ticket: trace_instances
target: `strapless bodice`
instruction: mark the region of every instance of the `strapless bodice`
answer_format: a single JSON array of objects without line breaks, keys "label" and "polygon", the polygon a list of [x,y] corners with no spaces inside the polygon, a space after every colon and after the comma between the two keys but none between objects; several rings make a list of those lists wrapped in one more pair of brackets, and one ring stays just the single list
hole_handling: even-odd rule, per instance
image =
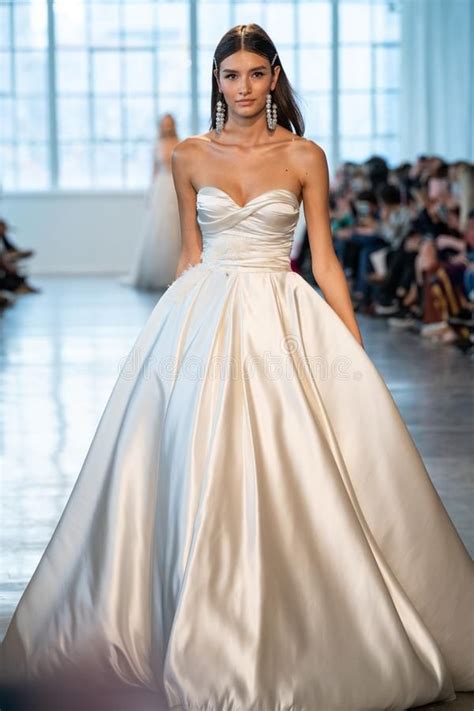
[{"label": "strapless bodice", "polygon": [[238,205],[225,191],[213,186],[205,186],[197,192],[197,219],[201,230],[203,243],[202,263],[213,268],[262,271],[291,271],[290,256],[294,233],[299,216],[299,201],[294,193],[285,189],[275,189],[269,190],[248,201],[244,206]]}]

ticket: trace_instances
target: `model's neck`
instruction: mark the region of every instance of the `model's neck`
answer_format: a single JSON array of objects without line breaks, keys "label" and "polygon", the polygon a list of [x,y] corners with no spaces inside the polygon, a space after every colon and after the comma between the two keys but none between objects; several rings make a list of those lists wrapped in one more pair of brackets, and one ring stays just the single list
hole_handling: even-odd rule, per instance
[{"label": "model's neck", "polygon": [[230,116],[225,124],[223,131],[223,135],[224,140],[230,143],[248,147],[268,142],[269,138],[271,134],[268,129],[265,115],[252,119]]}]

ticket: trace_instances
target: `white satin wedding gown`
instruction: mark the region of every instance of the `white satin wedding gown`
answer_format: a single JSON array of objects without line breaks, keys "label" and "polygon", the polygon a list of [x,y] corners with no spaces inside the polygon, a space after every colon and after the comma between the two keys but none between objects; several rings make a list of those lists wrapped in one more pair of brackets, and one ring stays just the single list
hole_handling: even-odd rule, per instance
[{"label": "white satin wedding gown", "polygon": [[[398,711],[437,700],[454,700],[456,690],[474,690],[473,641],[473,564],[434,488],[420,456],[385,383],[369,357],[327,302],[290,268],[289,256],[299,212],[297,196],[285,189],[268,190],[241,207],[218,187],[203,187],[197,195],[197,214],[203,237],[202,261],[183,272],[163,294],[137,339],[111,393],[76,484],[52,538],[15,611],[1,649],[2,675],[14,684],[54,679],[52,689],[62,689],[57,705],[49,699],[48,711],[76,709],[74,694],[67,695],[68,683],[79,680],[84,691],[106,682],[115,693],[114,711],[128,688],[138,694],[126,709],[217,711]],[[106,709],[105,696],[96,707]],[[80,709],[94,708],[90,700]]]}]

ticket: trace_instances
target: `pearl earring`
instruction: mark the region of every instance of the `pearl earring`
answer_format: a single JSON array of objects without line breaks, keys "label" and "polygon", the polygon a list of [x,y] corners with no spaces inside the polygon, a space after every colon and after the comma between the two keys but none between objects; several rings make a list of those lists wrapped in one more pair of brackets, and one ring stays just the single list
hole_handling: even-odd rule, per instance
[{"label": "pearl earring", "polygon": [[220,134],[224,125],[225,117],[225,106],[222,94],[219,94],[219,98],[216,104],[216,122],[215,129],[218,134]]},{"label": "pearl earring", "polygon": [[266,115],[268,128],[271,130],[275,129],[277,125],[277,108],[276,103],[272,102],[272,96],[270,92],[266,95]]}]

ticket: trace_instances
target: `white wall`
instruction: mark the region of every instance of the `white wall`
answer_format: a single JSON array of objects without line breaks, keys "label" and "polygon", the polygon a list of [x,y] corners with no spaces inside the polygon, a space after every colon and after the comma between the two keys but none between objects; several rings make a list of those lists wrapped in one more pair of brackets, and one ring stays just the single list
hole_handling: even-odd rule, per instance
[{"label": "white wall", "polygon": [[11,233],[12,241],[20,247],[36,249],[36,255],[25,263],[28,273],[124,273],[128,271],[138,242],[142,237],[144,214],[144,193],[51,192],[41,193],[2,194],[0,202],[0,215],[17,229]]}]

